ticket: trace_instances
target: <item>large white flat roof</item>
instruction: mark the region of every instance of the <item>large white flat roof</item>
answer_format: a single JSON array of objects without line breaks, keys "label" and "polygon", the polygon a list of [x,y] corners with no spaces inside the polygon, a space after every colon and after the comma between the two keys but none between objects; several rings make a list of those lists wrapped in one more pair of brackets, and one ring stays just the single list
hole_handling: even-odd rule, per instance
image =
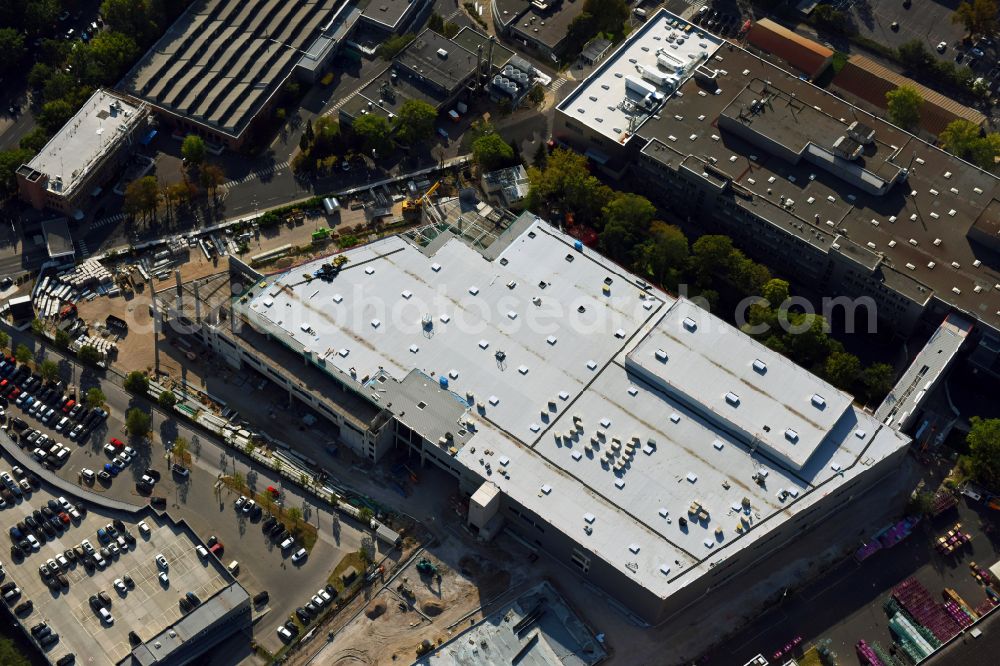
[{"label": "large white flat roof", "polygon": [[[667,12],[659,12],[650,18],[613,53],[559,105],[558,109],[592,130],[623,144],[654,109],[642,106],[643,84],[667,98],[691,76],[696,66],[703,63],[714,54],[721,44],[718,38]],[[641,85],[629,84],[629,78],[640,81]]]},{"label": "large white flat roof", "polygon": [[806,463],[852,402],[851,396],[838,389],[688,301],[682,300],[675,303],[665,314],[654,331],[630,354],[627,363],[631,369],[684,403],[695,406],[708,418],[747,443],[759,446],[794,469],[800,469]]},{"label": "large white flat roof", "polygon": [[[316,261],[271,278],[242,306],[257,326],[281,332],[285,343],[322,359],[319,365],[351,375],[387,408],[407,411],[399,418],[433,442],[458,424],[462,432],[448,446],[456,460],[595,554],[663,597],[671,594],[738,549],[743,548],[909,442],[852,404],[850,397],[688,302],[658,291],[528,213],[483,252],[448,234],[421,247],[402,237],[393,237],[347,252],[350,262],[331,282],[304,279],[327,260]],[[727,412],[726,392],[740,395],[736,415]],[[763,423],[773,423],[772,436],[754,434]],[[787,428],[798,429],[796,442],[785,438]],[[821,394],[825,407],[817,408],[812,396]],[[696,503],[704,518],[688,512]],[[665,350],[665,364],[655,353]]]},{"label": "large white flat roof", "polygon": [[140,120],[142,107],[130,103],[126,100],[103,89],[99,89],[87,100],[83,106],[49,141],[27,166],[49,177],[47,188],[52,192],[69,193],[105,155],[109,150],[113,149],[132,125]]}]

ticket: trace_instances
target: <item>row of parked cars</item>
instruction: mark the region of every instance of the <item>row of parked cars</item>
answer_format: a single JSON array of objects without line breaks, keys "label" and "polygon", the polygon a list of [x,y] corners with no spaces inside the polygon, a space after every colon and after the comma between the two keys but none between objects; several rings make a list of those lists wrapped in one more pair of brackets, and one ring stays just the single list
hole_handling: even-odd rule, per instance
[{"label": "row of parked cars", "polygon": [[[262,524],[262,529],[271,541],[278,544],[283,553],[291,552],[297,543],[294,536],[289,533],[282,523],[273,516],[269,516]],[[291,555],[292,562],[298,564],[304,560],[307,556],[307,550],[301,547]]]},{"label": "row of parked cars", "polygon": [[38,488],[40,484],[39,479],[33,474],[25,471],[16,465],[12,470],[13,478],[9,472],[3,472],[0,476],[0,509],[11,507]]},{"label": "row of parked cars", "polygon": [[[64,496],[57,499],[50,499],[47,504],[27,515],[15,525],[10,527],[9,534],[12,542],[11,549],[11,557],[15,560],[19,560],[39,551],[42,543],[54,540],[75,525],[79,524],[86,512],[85,506],[79,503],[72,505]],[[14,475],[19,474],[18,468],[14,468]]]},{"label": "row of parked cars", "polygon": [[[333,586],[329,584],[318,590],[304,605],[296,608],[295,615],[303,625],[308,625],[320,615],[323,609],[333,604],[339,594]],[[289,642],[299,633],[294,621],[290,620],[277,628],[277,634],[284,642]]]}]

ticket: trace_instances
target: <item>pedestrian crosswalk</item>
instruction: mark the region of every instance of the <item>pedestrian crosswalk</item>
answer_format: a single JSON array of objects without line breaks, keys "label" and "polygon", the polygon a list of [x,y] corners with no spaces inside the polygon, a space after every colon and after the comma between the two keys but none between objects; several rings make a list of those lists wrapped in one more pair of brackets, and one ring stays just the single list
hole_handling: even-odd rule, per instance
[{"label": "pedestrian crosswalk", "polygon": [[219,197],[223,198],[225,193],[231,188],[241,184],[246,183],[255,179],[260,179],[268,176],[276,172],[289,167],[290,161],[285,161],[278,164],[272,165],[266,168],[252,171],[242,178],[236,180],[232,180],[225,183],[219,188]]},{"label": "pedestrian crosswalk", "polygon": [[335,113],[345,104],[361,91],[361,89],[368,84],[363,84],[347,95],[339,100],[329,109],[322,114],[325,116],[329,116]]},{"label": "pedestrian crosswalk", "polygon": [[450,21],[460,15],[462,11],[461,8],[456,8],[453,12],[443,19],[446,21]]},{"label": "pedestrian crosswalk", "polygon": [[119,213],[114,215],[108,216],[95,221],[90,225],[90,229],[96,229],[123,221],[127,216],[123,213]]},{"label": "pedestrian crosswalk", "polygon": [[84,239],[79,239],[77,243],[79,250],[79,254],[81,259],[87,259],[90,255],[88,247]]},{"label": "pedestrian crosswalk", "polygon": [[561,76],[551,83],[550,88],[550,92],[554,93],[558,91],[562,86],[568,82],[568,78]]}]

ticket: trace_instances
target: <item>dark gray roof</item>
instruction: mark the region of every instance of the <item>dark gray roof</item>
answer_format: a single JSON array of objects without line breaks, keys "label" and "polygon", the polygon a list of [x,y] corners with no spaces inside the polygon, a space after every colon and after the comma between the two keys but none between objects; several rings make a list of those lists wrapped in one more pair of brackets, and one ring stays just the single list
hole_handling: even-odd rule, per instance
[{"label": "dark gray roof", "polygon": [[475,72],[477,56],[454,42],[431,30],[424,30],[396,59],[396,63],[413,73],[449,91],[454,91],[461,85]]}]

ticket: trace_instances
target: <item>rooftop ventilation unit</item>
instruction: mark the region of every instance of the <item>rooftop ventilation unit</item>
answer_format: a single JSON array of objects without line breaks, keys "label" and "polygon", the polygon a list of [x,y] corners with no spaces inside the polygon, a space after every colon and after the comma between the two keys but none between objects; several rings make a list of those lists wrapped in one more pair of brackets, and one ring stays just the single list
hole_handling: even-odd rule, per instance
[{"label": "rooftop ventilation unit", "polygon": [[685,329],[694,332],[697,328],[697,324],[694,319],[689,317],[685,317],[682,322]]},{"label": "rooftop ventilation unit", "polygon": [[795,444],[798,441],[799,437],[798,433],[792,429],[786,429],[784,434],[786,439]]},{"label": "rooftop ventilation unit", "polygon": [[725,395],[725,399],[727,403],[733,406],[739,406],[740,402],[740,399],[738,395],[732,392],[727,392]]},{"label": "rooftop ventilation unit", "polygon": [[448,51],[443,48],[441,48],[436,51],[437,55],[443,59],[446,59],[448,56]]},{"label": "rooftop ventilation unit", "polygon": [[762,374],[766,373],[767,369],[766,363],[759,359],[755,359],[752,365],[755,372]]},{"label": "rooftop ventilation unit", "polygon": [[826,406],[826,402],[822,395],[817,394],[813,394],[811,398],[811,402],[816,408],[822,409]]}]

